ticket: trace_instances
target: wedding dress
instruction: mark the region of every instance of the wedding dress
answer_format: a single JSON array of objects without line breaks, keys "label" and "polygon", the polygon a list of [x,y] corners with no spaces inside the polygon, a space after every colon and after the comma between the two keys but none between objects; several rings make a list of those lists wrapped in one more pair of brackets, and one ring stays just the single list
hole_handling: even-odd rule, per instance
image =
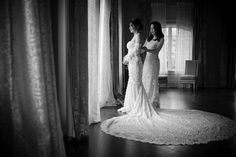
[{"label": "wedding dress", "polygon": [[[148,99],[151,105],[159,107],[159,87],[158,78],[160,67],[160,61],[158,56],[158,52],[160,51],[157,51],[153,53],[147,52],[146,55],[143,67],[142,80],[144,87],[148,97]],[[146,41],[144,45],[148,49],[152,49],[150,50],[157,49],[158,46],[160,46],[159,50],[163,45],[164,39],[163,39],[159,41],[150,40],[152,41]]]},{"label": "wedding dress", "polygon": [[205,143],[212,141],[222,140],[230,137],[234,135],[236,131],[235,123],[231,120],[223,116],[217,114],[196,110],[184,110],[162,109],[155,107],[150,104],[142,82],[142,62],[139,55],[140,49],[140,44],[133,39],[127,43],[128,53],[123,59],[128,61],[129,78],[125,98],[124,105],[125,106],[118,111],[127,112],[127,114],[109,119],[106,120],[101,123],[101,128],[103,132],[118,137],[147,143],[162,144],[171,144],[175,145],[184,144],[194,144]]}]

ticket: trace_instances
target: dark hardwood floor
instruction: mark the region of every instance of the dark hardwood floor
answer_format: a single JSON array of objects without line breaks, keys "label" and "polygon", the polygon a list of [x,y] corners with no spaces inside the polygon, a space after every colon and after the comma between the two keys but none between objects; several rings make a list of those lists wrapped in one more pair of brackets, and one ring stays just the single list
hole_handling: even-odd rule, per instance
[{"label": "dark hardwood floor", "polygon": [[[76,156],[85,157],[145,157],[200,157],[221,156],[227,157],[236,156],[236,136],[226,140],[217,142],[211,142],[206,144],[192,145],[193,146],[183,145],[176,146],[172,145],[161,145],[149,144],[127,140],[111,136],[106,134],[101,131],[100,127],[100,123],[89,126],[89,145],[84,144],[74,145],[70,144],[66,144],[67,151],[68,157],[78,157]],[[186,89],[182,90],[174,89],[161,89],[160,96],[161,108],[178,109],[196,109],[215,113],[220,114],[232,119],[236,122],[236,90],[216,89],[201,89],[196,92]],[[102,121],[106,119],[110,118],[114,116],[118,116],[117,109],[122,106],[118,106],[114,107],[106,107],[101,109]]]}]

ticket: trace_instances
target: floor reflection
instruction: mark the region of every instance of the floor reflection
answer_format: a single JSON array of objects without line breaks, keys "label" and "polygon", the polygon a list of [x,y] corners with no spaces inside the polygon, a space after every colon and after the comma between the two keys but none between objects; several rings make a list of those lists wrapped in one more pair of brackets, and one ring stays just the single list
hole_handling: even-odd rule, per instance
[{"label": "floor reflection", "polygon": [[[158,145],[139,142],[123,139],[108,135],[102,132],[100,128],[100,123],[89,126],[90,130],[89,134],[90,138],[89,145],[89,156],[92,157],[141,157],[145,156],[150,157],[154,156],[163,157],[202,157],[211,156],[216,154],[222,156],[236,156],[236,138],[235,136],[230,139],[218,142],[211,142],[207,144],[191,145],[176,145],[178,146],[170,145]],[[227,90],[199,90],[195,92],[190,91],[186,90],[176,90],[168,89],[160,91],[160,96],[161,108],[176,109],[194,109],[217,113],[228,117],[236,121],[236,92]],[[115,107],[106,107],[101,109],[102,121],[115,116],[119,116],[117,109],[122,106],[117,106]]]}]

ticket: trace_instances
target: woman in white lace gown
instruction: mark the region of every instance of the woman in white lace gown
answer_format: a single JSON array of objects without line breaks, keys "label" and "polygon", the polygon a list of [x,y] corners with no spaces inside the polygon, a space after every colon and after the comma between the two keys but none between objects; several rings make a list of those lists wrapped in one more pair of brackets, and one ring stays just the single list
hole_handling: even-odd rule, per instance
[{"label": "woman in white lace gown", "polygon": [[127,42],[128,53],[124,58],[124,63],[128,63],[129,77],[125,98],[124,106],[119,111],[128,113],[127,114],[109,119],[102,122],[101,129],[106,133],[115,136],[127,139],[149,143],[160,144],[172,144],[176,145],[181,144],[189,144],[206,143],[210,141],[222,140],[230,137],[234,135],[236,131],[235,123],[231,120],[225,117],[212,113],[195,110],[183,110],[161,109],[154,106],[154,107],[150,104],[146,93],[142,83],[142,62],[139,55],[141,52],[140,33],[139,33],[142,28],[140,20],[136,19],[130,22],[130,30],[134,35],[131,41]]},{"label": "woman in white lace gown", "polygon": [[146,55],[143,67],[142,81],[150,103],[151,105],[159,107],[159,88],[158,77],[160,68],[159,53],[164,43],[164,35],[162,32],[161,24],[159,22],[155,21],[150,24],[150,31],[149,36],[146,40],[143,46],[143,50],[146,51]]},{"label": "woman in white lace gown", "polygon": [[130,32],[134,34],[132,39],[127,44],[128,53],[123,59],[123,64],[128,65],[129,77],[127,86],[126,91],[126,93],[124,101],[124,107],[123,107],[117,111],[122,112],[123,112],[127,113],[132,110],[133,112],[134,103],[137,99],[141,88],[139,87],[142,85],[141,78],[142,80],[141,74],[142,76],[142,62],[141,58],[139,54],[141,53],[140,49],[141,47],[140,34],[140,30],[142,30],[142,25],[140,19],[133,19],[130,23],[129,30],[130,28]]}]

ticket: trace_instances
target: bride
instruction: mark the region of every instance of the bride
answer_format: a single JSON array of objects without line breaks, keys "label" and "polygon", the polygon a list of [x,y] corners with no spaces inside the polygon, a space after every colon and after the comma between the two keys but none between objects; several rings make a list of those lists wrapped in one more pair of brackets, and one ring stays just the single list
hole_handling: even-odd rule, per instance
[{"label": "bride", "polygon": [[181,144],[192,144],[205,143],[212,141],[222,140],[230,137],[234,135],[236,131],[235,125],[233,121],[227,118],[217,114],[196,110],[184,110],[162,109],[158,108],[157,106],[150,103],[142,82],[142,72],[143,64],[140,56],[141,50],[140,32],[143,27],[140,19],[134,19],[130,21],[129,26],[130,32],[133,33],[133,38],[127,44],[128,54],[124,57],[123,62],[124,64],[128,64],[129,78],[124,101],[124,106],[117,111],[126,113],[127,114],[102,121],[101,128],[105,133],[115,136],[127,139],[149,143],[160,144],[172,144],[176,145]]}]

